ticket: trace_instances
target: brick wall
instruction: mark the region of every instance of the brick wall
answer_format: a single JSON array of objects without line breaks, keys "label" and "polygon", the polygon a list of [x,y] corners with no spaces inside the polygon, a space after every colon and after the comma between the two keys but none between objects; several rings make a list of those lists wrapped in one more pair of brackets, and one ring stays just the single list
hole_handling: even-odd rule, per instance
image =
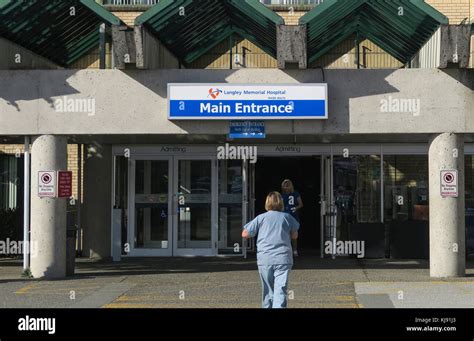
[{"label": "brick wall", "polygon": [[426,0],[427,3],[449,18],[450,24],[459,24],[464,18],[468,18],[468,20],[473,20],[472,14],[474,10],[474,0]]},{"label": "brick wall", "polygon": [[470,62],[470,66],[468,67],[473,68],[474,68],[474,35],[471,35],[471,47]]},{"label": "brick wall", "polygon": [[[339,68],[346,69],[353,69],[357,68],[356,57],[355,36],[342,42],[336,46],[312,63],[311,62],[310,67],[314,67],[319,66],[330,69],[335,69]],[[359,63],[362,68],[368,68],[372,69],[383,68],[399,68],[404,67],[402,63],[375,44],[368,40],[365,40],[360,43],[360,58]]]},{"label": "brick wall", "polygon": [[128,26],[134,26],[135,19],[144,12],[142,11],[116,11],[112,13],[119,18]]},{"label": "brick wall", "polygon": [[474,23],[474,0],[470,0],[470,21]]},{"label": "brick wall", "polygon": [[0,144],[0,154],[18,154],[16,153],[22,154],[24,151],[24,147],[23,145],[9,144]]},{"label": "brick wall", "polygon": [[[98,48],[93,49],[86,55],[72,64],[69,68],[74,69],[100,69],[100,57],[99,46]],[[112,68],[112,44],[108,42],[106,44],[106,68]]]},{"label": "brick wall", "polygon": [[[232,69],[249,68],[277,68],[277,60],[254,44],[248,40],[235,36],[233,50]],[[193,69],[229,69],[230,63],[229,41],[227,40],[220,43],[188,66]],[[239,64],[235,63],[235,55],[237,52],[239,56]]]},{"label": "brick wall", "polygon": [[75,145],[68,145],[68,151],[67,170],[73,172],[73,186],[72,191],[73,195],[77,200],[78,194],[78,145],[73,144]]},{"label": "brick wall", "polygon": [[306,15],[306,11],[277,11],[276,13],[281,16],[285,20],[285,24],[288,25],[297,25],[299,24],[299,20],[305,13]]}]

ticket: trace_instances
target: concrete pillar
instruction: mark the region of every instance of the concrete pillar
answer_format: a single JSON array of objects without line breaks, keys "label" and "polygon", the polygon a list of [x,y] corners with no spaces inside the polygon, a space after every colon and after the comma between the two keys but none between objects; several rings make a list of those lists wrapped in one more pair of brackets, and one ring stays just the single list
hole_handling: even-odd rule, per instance
[{"label": "concrete pillar", "polygon": [[299,69],[307,69],[307,40],[306,25],[277,25],[277,54],[278,66],[281,70],[287,68],[288,63],[298,64]]},{"label": "concrete pillar", "polygon": [[95,144],[87,146],[85,153],[83,197],[83,203],[81,211],[81,220],[83,228],[84,256],[96,259],[107,259],[111,257],[111,214],[112,186],[112,150],[111,146]]},{"label": "concrete pillar", "polygon": [[[430,222],[430,277],[457,277],[465,275],[465,209],[464,172],[464,138],[462,134],[444,133],[432,137],[430,141],[429,156],[429,199],[430,211],[429,216]],[[441,170],[458,170],[458,197],[441,197],[441,174]]]},{"label": "concrete pillar", "polygon": [[61,278],[66,276],[66,213],[67,203],[65,199],[51,198],[40,198],[38,195],[38,173],[41,171],[50,171],[67,170],[67,138],[61,136],[43,135],[35,138],[32,143],[31,158],[31,241],[32,245],[31,264],[31,269],[32,275],[36,278]]},{"label": "concrete pillar", "polygon": [[144,29],[143,25],[137,25],[135,26],[134,27],[134,35],[136,50],[136,67],[139,69],[146,69],[145,63],[146,64],[144,52]]},{"label": "concrete pillar", "polygon": [[440,63],[439,68],[448,68],[449,63],[457,64],[459,68],[468,68],[469,64],[471,47],[471,24],[467,24],[463,25],[442,25],[441,28],[440,59]]},{"label": "concrete pillar", "polygon": [[135,64],[137,55],[135,41],[135,33],[126,26],[118,26],[112,25],[112,34],[113,48],[115,67],[118,69],[126,69],[126,64]]}]

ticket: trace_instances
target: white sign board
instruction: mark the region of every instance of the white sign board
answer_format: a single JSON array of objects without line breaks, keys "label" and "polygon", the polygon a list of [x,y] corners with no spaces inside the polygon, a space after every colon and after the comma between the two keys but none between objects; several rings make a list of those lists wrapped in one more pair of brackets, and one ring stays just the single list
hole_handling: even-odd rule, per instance
[{"label": "white sign board", "polygon": [[54,171],[39,171],[38,174],[38,196],[41,197],[56,197],[56,172]]},{"label": "white sign board", "polygon": [[458,171],[456,170],[442,170],[441,173],[441,196],[444,197],[458,197]]},{"label": "white sign board", "polygon": [[169,120],[259,120],[328,119],[328,88],[326,83],[282,84],[205,84],[169,83],[168,88]]}]

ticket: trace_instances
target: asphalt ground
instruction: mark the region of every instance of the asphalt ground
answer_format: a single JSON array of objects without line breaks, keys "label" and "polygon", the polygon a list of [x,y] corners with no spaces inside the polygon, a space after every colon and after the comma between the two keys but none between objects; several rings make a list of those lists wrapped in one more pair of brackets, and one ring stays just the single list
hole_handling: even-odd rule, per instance
[{"label": "asphalt ground", "polygon": [[[249,259],[231,257],[199,258],[130,258],[118,263],[77,259],[75,276],[59,280],[26,279],[21,277],[22,265],[21,260],[0,259],[0,308],[260,308],[261,288],[255,258],[250,255]],[[467,277],[452,279],[433,279],[429,277],[429,263],[424,260],[376,260],[340,258],[336,259],[321,259],[316,256],[296,257],[294,268],[289,276],[289,308],[474,308],[474,260],[467,261]]]}]

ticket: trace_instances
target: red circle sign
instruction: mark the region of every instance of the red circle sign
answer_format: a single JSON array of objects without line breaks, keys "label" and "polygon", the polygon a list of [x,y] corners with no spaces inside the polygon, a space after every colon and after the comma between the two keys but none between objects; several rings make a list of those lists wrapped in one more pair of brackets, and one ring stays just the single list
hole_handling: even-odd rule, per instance
[{"label": "red circle sign", "polygon": [[52,181],[52,177],[48,174],[43,174],[41,178],[41,180],[44,184],[48,184]]},{"label": "red circle sign", "polygon": [[454,175],[451,173],[446,173],[444,176],[444,181],[447,183],[452,183],[454,180]]}]

